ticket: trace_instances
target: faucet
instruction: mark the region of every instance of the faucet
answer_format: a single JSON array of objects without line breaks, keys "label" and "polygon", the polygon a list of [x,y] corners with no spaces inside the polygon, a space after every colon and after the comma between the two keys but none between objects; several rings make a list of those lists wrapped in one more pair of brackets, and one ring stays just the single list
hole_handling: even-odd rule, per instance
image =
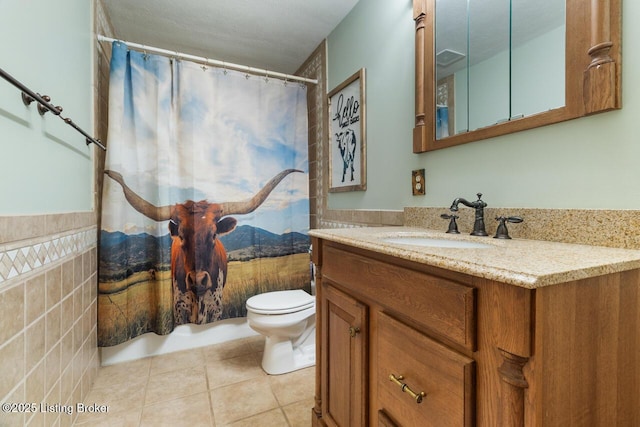
[{"label": "faucet", "polygon": [[500,216],[495,218],[499,223],[494,238],[501,239],[511,239],[511,237],[509,236],[506,224],[507,222],[512,223],[520,223],[524,221],[521,217],[513,216],[508,217]]},{"label": "faucet", "polygon": [[460,216],[456,215],[441,214],[441,218],[450,220],[447,232],[445,233],[455,234],[459,234],[459,233],[456,221],[459,217]]},{"label": "faucet", "polygon": [[478,200],[474,202],[470,202],[463,198],[456,198],[453,202],[450,208],[451,212],[458,212],[458,205],[461,203],[466,206],[475,209],[475,219],[473,231],[470,235],[479,236],[488,236],[485,228],[484,217],[484,209],[487,205],[487,203],[481,200],[482,193],[477,193]]}]

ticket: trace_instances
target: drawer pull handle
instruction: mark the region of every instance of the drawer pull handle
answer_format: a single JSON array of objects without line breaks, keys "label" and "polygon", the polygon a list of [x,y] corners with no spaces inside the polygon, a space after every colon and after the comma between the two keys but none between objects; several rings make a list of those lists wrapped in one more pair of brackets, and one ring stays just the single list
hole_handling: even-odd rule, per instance
[{"label": "drawer pull handle", "polygon": [[360,328],[359,327],[355,327],[351,326],[348,331],[349,331],[349,335],[353,338],[354,337],[360,332]]},{"label": "drawer pull handle", "polygon": [[396,377],[394,374],[390,374],[389,379],[400,387],[402,391],[407,393],[415,400],[417,404],[421,403],[426,394],[425,392],[416,393],[410,389],[410,387],[405,383],[403,383],[404,377],[400,375]]}]

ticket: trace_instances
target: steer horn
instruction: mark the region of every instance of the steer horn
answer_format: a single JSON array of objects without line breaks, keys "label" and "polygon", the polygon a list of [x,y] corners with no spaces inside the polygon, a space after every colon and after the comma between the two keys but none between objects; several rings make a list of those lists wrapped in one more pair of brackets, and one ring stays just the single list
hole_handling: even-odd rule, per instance
[{"label": "steer horn", "polygon": [[[111,170],[105,170],[105,174],[122,186],[125,197],[131,206],[139,212],[151,219],[158,221],[170,220],[173,205],[158,207],[145,200],[128,187],[125,183],[121,174]],[[304,172],[296,169],[286,169],[274,177],[257,193],[250,199],[239,202],[231,202],[221,203],[222,212],[221,216],[235,214],[245,214],[253,211],[262,204],[271,192],[280,182],[284,177],[293,172]]]},{"label": "steer horn", "polygon": [[137,194],[126,185],[122,176],[120,173],[110,170],[105,170],[105,174],[117,182],[122,186],[125,197],[131,206],[139,212],[151,219],[157,221],[162,221],[169,220],[171,216],[172,206],[168,206],[158,207],[145,200]]},{"label": "steer horn", "polygon": [[222,216],[237,214],[246,214],[252,212],[263,203],[272,191],[280,182],[285,177],[289,174],[295,172],[304,172],[296,169],[286,169],[275,176],[257,193],[250,199],[239,202],[230,202],[220,203],[222,210]]}]

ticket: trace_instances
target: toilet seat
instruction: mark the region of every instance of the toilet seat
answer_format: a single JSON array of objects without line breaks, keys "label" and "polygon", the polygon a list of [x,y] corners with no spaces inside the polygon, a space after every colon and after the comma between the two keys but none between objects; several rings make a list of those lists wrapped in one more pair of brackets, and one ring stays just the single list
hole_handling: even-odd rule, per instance
[{"label": "toilet seat", "polygon": [[250,297],[246,302],[247,310],[259,314],[275,315],[280,314],[287,314],[302,311],[314,306],[315,302],[315,298],[303,290],[299,289],[297,290],[292,290],[268,292]]}]

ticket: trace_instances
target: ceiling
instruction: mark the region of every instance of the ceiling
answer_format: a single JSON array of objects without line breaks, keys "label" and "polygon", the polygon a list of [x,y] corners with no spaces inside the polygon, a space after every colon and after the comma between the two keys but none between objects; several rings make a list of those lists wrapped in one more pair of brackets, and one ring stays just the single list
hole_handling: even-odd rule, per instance
[{"label": "ceiling", "polygon": [[357,0],[158,0],[102,0],[115,32],[114,38],[164,49],[289,74],[293,74],[356,4]]}]

